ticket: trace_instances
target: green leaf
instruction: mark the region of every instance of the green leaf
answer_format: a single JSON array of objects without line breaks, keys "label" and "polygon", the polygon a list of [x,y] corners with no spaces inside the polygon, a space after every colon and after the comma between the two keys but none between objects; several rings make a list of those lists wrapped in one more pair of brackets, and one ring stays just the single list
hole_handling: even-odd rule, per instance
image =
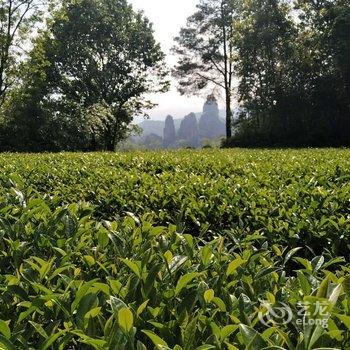
[{"label": "green leaf", "polygon": [[195,340],[196,336],[197,326],[197,319],[195,318],[189,322],[184,330],[183,329],[182,336],[183,340],[184,350],[193,350],[193,344]]},{"label": "green leaf", "polygon": [[300,263],[304,266],[307,271],[311,271],[313,270],[311,262],[306,259],[298,257],[292,259]]},{"label": "green leaf", "polygon": [[0,329],[1,335],[2,333],[5,338],[10,339],[11,337],[11,331],[9,325],[8,327],[8,323],[2,320],[0,320]]},{"label": "green leaf", "polygon": [[171,273],[173,273],[179,269],[188,259],[188,257],[184,256],[177,255],[176,257],[175,255],[170,266],[169,267]]},{"label": "green leaf", "polygon": [[216,306],[221,310],[219,311],[226,312],[227,309],[225,304],[223,300],[217,297],[214,297],[212,301],[212,302],[216,304]]},{"label": "green leaf", "polygon": [[302,288],[304,295],[309,295],[311,292],[311,286],[307,278],[303,272],[299,270],[297,273],[298,280]]},{"label": "green leaf", "polygon": [[171,251],[166,251],[168,252],[164,253],[164,257],[166,262],[169,267],[173,259],[173,255]]},{"label": "green leaf", "polygon": [[159,348],[160,346],[164,346],[168,347],[168,344],[162,339],[154,333],[152,331],[142,330],[143,333],[148,336],[155,346]]},{"label": "green leaf", "polygon": [[206,303],[208,303],[212,302],[215,296],[215,294],[214,290],[210,289],[206,291],[205,291],[204,295],[204,299]]},{"label": "green leaf", "polygon": [[137,341],[137,345],[136,349],[139,350],[147,350],[146,346],[142,343],[139,341]]},{"label": "green leaf", "polygon": [[240,325],[240,332],[242,336],[243,341],[246,346],[245,350],[260,350],[268,345],[266,342],[259,333],[252,328],[245,325]]},{"label": "green leaf", "polygon": [[71,312],[74,313],[82,298],[87,294],[89,290],[92,286],[97,280],[96,279],[88,282],[84,283],[80,286],[79,287],[76,293],[75,298],[72,304],[71,305]]},{"label": "green leaf", "polygon": [[350,316],[346,315],[337,314],[333,314],[347,327],[350,331]]},{"label": "green leaf", "polygon": [[227,345],[228,350],[240,350],[238,348],[231,344],[227,342],[225,342],[226,347]]},{"label": "green leaf", "polygon": [[314,272],[317,272],[323,265],[325,260],[323,256],[317,256],[319,257],[315,257],[311,262],[313,269]]},{"label": "green leaf", "polygon": [[118,311],[118,323],[121,328],[125,333],[129,333],[132,330],[133,326],[133,313],[127,308],[123,308]]},{"label": "green leaf", "polygon": [[122,259],[123,263],[130,268],[131,271],[140,279],[141,279],[141,275],[140,262],[135,262],[128,259]]},{"label": "green leaf", "polygon": [[149,232],[149,237],[157,237],[162,234],[165,230],[166,228],[162,226],[158,226],[160,227],[152,227],[150,231]]},{"label": "green leaf", "polygon": [[39,334],[45,339],[49,338],[48,337],[47,333],[46,332],[41,325],[32,321],[29,321],[29,322],[34,328],[37,332]]},{"label": "green leaf", "polygon": [[182,290],[195,278],[199,275],[197,274],[199,273],[193,272],[180,277],[180,278],[177,283],[175,290],[175,294],[178,295],[179,295]]},{"label": "green leaf", "polygon": [[101,307],[98,307],[94,308],[88,311],[84,316],[85,319],[95,318],[96,317],[100,314],[101,310]]},{"label": "green leaf", "polygon": [[139,317],[145,309],[147,306],[149,302],[149,300],[146,300],[144,303],[139,306],[136,313],[137,317]]},{"label": "green leaf", "polygon": [[238,325],[228,325],[223,328],[222,328],[220,332],[221,334],[220,339],[221,337],[221,341],[225,341],[230,335],[238,329]]},{"label": "green leaf", "polygon": [[301,247],[296,247],[298,248],[295,248],[289,251],[286,255],[284,260],[283,265],[287,265],[286,264],[298,251],[302,249]]},{"label": "green leaf", "polygon": [[98,244],[103,248],[107,247],[109,242],[108,230],[107,232],[106,229],[103,228],[98,231]]},{"label": "green leaf", "polygon": [[53,334],[47,338],[40,348],[40,350],[46,350],[52,346],[52,344],[54,344],[56,340],[60,338],[62,336],[66,334],[66,330],[63,330]]},{"label": "green leaf", "polygon": [[329,297],[329,302],[331,303],[332,309],[335,306],[343,290],[342,285],[340,284],[338,284],[333,290],[331,293],[331,295]]},{"label": "green leaf", "polygon": [[319,298],[327,298],[329,283],[329,275],[327,275],[323,280],[320,285],[317,291],[316,297]]},{"label": "green leaf", "polygon": [[226,275],[229,276],[235,273],[236,270],[241,266],[247,262],[240,257],[238,257],[230,263],[227,269]]},{"label": "green leaf", "polygon": [[0,336],[0,350],[17,350],[17,348],[6,338],[1,335]]},{"label": "green leaf", "polygon": [[270,267],[266,268],[261,269],[257,274],[256,274],[254,279],[255,281],[270,274],[279,270],[280,270],[280,268]]},{"label": "green leaf", "polygon": [[80,342],[93,347],[96,350],[105,350],[106,348],[107,343],[105,340],[93,338],[87,335],[82,332],[77,330],[77,331],[70,332],[80,337]]},{"label": "green leaf", "polygon": [[87,263],[89,267],[91,267],[96,263],[94,257],[89,255],[85,255],[84,258],[85,262]]},{"label": "green leaf", "polygon": [[98,300],[97,295],[95,294],[90,293],[85,295],[84,296],[79,303],[76,313],[76,321],[79,328],[83,329],[85,323],[86,322],[84,321],[89,319],[84,316],[87,314],[93,309],[97,306]]},{"label": "green leaf", "polygon": [[201,257],[203,265],[207,266],[209,264],[213,257],[212,251],[210,246],[208,245],[206,245],[201,251]]}]

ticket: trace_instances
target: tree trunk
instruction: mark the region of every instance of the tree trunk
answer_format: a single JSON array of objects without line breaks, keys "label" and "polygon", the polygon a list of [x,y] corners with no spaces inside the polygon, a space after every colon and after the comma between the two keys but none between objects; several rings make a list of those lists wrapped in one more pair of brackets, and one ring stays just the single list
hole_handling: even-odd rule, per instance
[{"label": "tree trunk", "polygon": [[110,152],[115,152],[115,144],[113,142],[109,142],[107,145],[107,151]]},{"label": "tree trunk", "polygon": [[231,91],[228,89],[227,88],[225,92],[226,98],[226,138],[229,139],[232,137],[232,119],[231,100]]},{"label": "tree trunk", "polygon": [[107,146],[107,150],[111,152],[115,152],[117,144],[117,139],[118,125],[117,121],[116,121],[111,132],[111,136]]},{"label": "tree trunk", "polygon": [[224,1],[222,1],[221,4],[222,33],[223,35],[223,49],[224,53],[223,57],[224,61],[224,79],[225,83],[224,85],[225,89],[226,107],[226,138],[229,139],[232,137],[232,121],[231,100],[231,94],[232,72],[232,67],[231,56],[232,55],[228,56],[228,44],[230,49],[230,55],[231,53],[232,47],[230,43],[230,39],[227,38],[227,30],[225,22],[225,18]]}]

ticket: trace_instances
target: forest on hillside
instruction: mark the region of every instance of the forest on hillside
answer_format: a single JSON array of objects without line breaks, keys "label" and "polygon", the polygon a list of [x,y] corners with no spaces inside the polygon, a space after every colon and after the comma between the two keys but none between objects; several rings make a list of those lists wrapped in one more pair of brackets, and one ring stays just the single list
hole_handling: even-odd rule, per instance
[{"label": "forest on hillside", "polygon": [[[152,25],[143,13],[135,10],[126,0],[43,0],[0,0],[0,151],[8,151],[115,150],[117,144],[136,131],[133,122],[135,116],[145,116],[154,105],[149,98],[150,94],[166,92],[169,88],[171,77],[176,78],[179,91],[186,95],[215,92],[224,98],[226,110],[226,139],[223,146],[348,146],[350,142],[350,2],[346,0],[199,0],[196,12],[191,16],[174,41],[173,53],[177,55],[178,61],[175,67],[167,67],[165,54],[155,38]],[[232,119],[233,103],[237,103],[242,113],[237,121]]]}]

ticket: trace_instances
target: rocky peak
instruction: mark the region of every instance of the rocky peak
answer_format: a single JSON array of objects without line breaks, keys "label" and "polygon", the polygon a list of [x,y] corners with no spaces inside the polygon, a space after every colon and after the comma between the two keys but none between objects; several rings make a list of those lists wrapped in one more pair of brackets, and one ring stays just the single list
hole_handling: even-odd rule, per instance
[{"label": "rocky peak", "polygon": [[175,127],[174,120],[172,116],[168,115],[165,121],[165,123],[163,135],[163,146],[166,148],[168,148],[176,144],[176,132]]},{"label": "rocky peak", "polygon": [[225,133],[225,128],[224,123],[220,120],[219,115],[219,110],[218,103],[216,98],[213,94],[208,96],[203,108],[203,113],[201,118],[199,122],[199,137],[202,139],[213,139],[219,137]]},{"label": "rocky peak", "polygon": [[193,147],[198,147],[199,145],[198,125],[196,115],[192,113],[188,115],[182,120],[178,134],[178,139],[184,141],[188,146]]}]

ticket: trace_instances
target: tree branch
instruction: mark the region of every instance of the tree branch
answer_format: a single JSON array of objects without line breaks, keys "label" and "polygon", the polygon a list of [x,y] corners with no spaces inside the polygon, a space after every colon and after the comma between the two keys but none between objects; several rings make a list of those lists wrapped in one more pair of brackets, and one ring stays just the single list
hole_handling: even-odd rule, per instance
[{"label": "tree branch", "polygon": [[220,87],[225,89],[225,86],[218,82],[214,79],[203,75],[197,72],[195,74],[199,76],[199,77],[203,79],[211,82],[215,84]]}]

